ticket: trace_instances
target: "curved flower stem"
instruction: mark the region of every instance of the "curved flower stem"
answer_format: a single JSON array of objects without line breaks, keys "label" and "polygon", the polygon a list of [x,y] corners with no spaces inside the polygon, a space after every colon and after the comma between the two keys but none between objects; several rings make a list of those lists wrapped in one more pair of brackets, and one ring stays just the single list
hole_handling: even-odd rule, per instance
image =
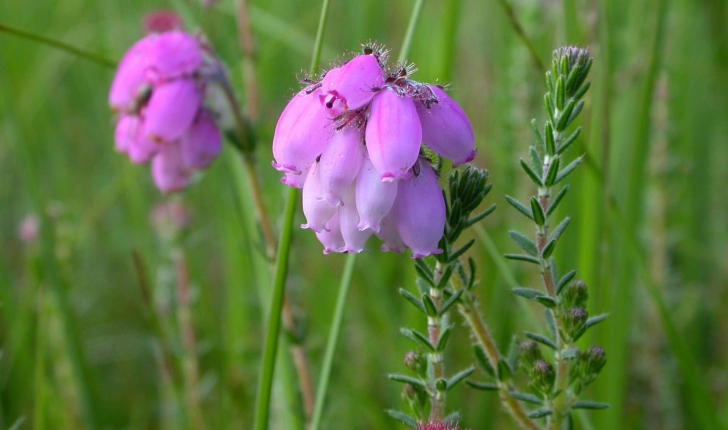
[{"label": "curved flower stem", "polygon": [[[435,351],[428,354],[428,361],[432,373],[428,372],[428,377],[431,377],[430,386],[431,389],[430,400],[431,405],[429,417],[429,422],[436,422],[441,420],[445,417],[446,403],[446,390],[437,390],[437,382],[441,379],[445,379],[445,370],[444,357],[442,351]],[[427,316],[428,334],[429,340],[431,345],[438,345],[442,334],[442,316]],[[436,288],[430,288],[429,294],[436,309],[439,309],[442,301],[442,292]],[[438,261],[434,269],[435,278],[435,282],[439,283],[443,271],[442,264]]]},{"label": "curved flower stem", "polygon": [[322,417],[324,404],[334,356],[342,323],[346,300],[351,282],[352,276],[357,254],[349,254],[347,257],[345,268],[342,276],[334,314],[330,329],[326,347],[324,359],[317,387],[314,411],[309,430],[318,430],[320,426]]},{"label": "curved flower stem", "polygon": [[240,46],[242,51],[242,70],[246,101],[245,103],[246,113],[251,120],[255,122],[258,117],[258,89],[254,63],[255,56],[254,43],[249,17],[248,0],[238,0],[237,14],[238,18],[238,29]]},{"label": "curved flower stem", "polygon": [[398,58],[398,62],[404,62],[409,53],[416,26],[420,16],[424,0],[417,0],[413,9],[405,36]]},{"label": "curved flower stem", "polygon": [[8,26],[0,23],[0,31],[49,46],[53,48],[61,50],[73,55],[93,62],[108,68],[112,69],[116,68],[117,63],[98,54],[86,51],[80,48],[40,35],[24,30]]},{"label": "curved flower stem", "polygon": [[[287,196],[281,234],[277,254],[275,275],[271,305],[268,316],[268,322],[260,380],[256,400],[256,408],[254,429],[259,430],[264,430],[268,427],[271,391],[277,351],[278,339],[280,328],[281,312],[283,304],[285,283],[287,275],[294,216],[298,193],[297,189],[291,187]],[[329,0],[324,0],[310,69],[311,73],[315,72],[318,66],[329,4]]]}]

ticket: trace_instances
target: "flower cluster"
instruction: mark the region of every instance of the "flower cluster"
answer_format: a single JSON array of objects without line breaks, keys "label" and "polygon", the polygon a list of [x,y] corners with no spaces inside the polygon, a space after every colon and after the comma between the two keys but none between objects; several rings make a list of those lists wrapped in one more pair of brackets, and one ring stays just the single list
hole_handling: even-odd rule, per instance
[{"label": "flower cluster", "polygon": [[283,184],[303,189],[303,209],[308,223],[301,227],[313,229],[325,248],[324,252],[361,252],[370,236],[375,233],[384,243],[381,250],[399,252],[410,247],[413,259],[439,253],[438,244],[445,227],[445,204],[436,173],[422,144],[438,156],[452,160],[454,166],[469,162],[475,155],[473,130],[465,114],[440,86],[420,83],[409,78],[415,70],[412,65],[402,64],[389,69],[386,65],[387,52],[376,45],[365,45],[363,54],[327,71],[320,79],[304,79],[306,87],[292,98],[277,123],[273,143],[274,167],[285,174]]},{"label": "flower cluster", "polygon": [[119,114],[115,134],[116,150],[127,155],[133,163],[145,163],[151,161],[153,178],[157,188],[166,193],[179,190],[187,186],[191,180],[194,171],[206,168],[219,154],[221,147],[221,136],[213,113],[203,105],[207,84],[204,71],[214,64],[206,46],[197,38],[180,31],[169,31],[150,34],[131,47],[120,63],[110,90],[109,103],[112,109]]}]

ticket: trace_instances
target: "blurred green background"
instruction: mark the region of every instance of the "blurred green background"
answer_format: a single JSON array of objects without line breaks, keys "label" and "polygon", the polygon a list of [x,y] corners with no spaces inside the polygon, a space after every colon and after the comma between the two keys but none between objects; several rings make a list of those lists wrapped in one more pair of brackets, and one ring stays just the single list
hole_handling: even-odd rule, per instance
[{"label": "blurred green background", "polygon": [[[199,182],[176,198],[162,197],[152,185],[148,167],[132,165],[113,150],[113,121],[105,100],[114,70],[0,31],[0,428],[72,429],[77,428],[131,429],[182,428],[192,412],[185,406],[185,388],[170,379],[170,363],[199,365],[200,421],[193,428],[251,428],[268,286],[241,161],[230,145]],[[611,317],[582,342],[605,347],[609,363],[586,398],[611,403],[612,409],[579,415],[577,429],[728,429],[728,215],[728,4],[723,0],[507,0],[540,62],[548,64],[552,50],[566,43],[587,46],[595,58],[590,92],[580,122],[585,129],[570,155],[586,154],[586,162],[570,177],[571,189],[558,214],[573,217],[555,257],[562,272],[574,268],[591,289],[590,314],[609,312]],[[540,311],[523,307],[508,291],[513,284],[537,287],[536,271],[497,256],[517,249],[508,239],[509,228],[531,233],[532,226],[504,201],[505,194],[524,199],[533,192],[516,162],[533,142],[529,118],[543,119],[544,78],[500,0],[426,0],[409,59],[417,64],[419,81],[452,82],[452,95],[471,117],[479,153],[474,163],[490,169],[494,189],[485,202],[499,209],[482,223],[498,250],[493,252],[481,236],[472,251],[482,281],[477,290],[486,319],[504,349],[512,333],[539,329]],[[414,271],[408,257],[374,251],[359,257],[333,373],[324,423],[326,429],[402,429],[382,411],[403,406],[399,384],[387,381],[386,373],[403,371],[402,357],[413,346],[397,332],[402,325],[424,329],[425,323],[397,293],[398,287],[413,288]],[[116,61],[142,33],[141,20],[150,11],[166,7],[184,14],[189,29],[202,28],[227,65],[243,99],[239,41],[234,0],[224,0],[208,11],[193,1],[30,0],[0,2],[0,23],[65,42]],[[268,211],[280,216],[286,191],[269,165],[271,137],[277,117],[297,87],[295,74],[308,68],[320,10],[319,2],[256,0],[250,6],[260,102],[257,159]],[[312,232],[295,229],[288,297],[302,328],[301,339],[316,380],[345,257],[323,256]],[[353,2],[332,0],[322,59],[325,64],[371,38],[390,47],[396,59],[414,1],[373,0]],[[462,429],[515,429],[494,396],[462,386],[450,393],[449,408],[463,412]],[[171,265],[182,249],[185,256],[192,290],[191,318],[197,344],[193,352],[177,339],[169,296],[174,280]],[[177,249],[164,240],[150,221],[155,206],[170,199],[184,206],[190,221]],[[274,393],[274,429],[302,429],[297,394],[278,384]],[[456,333],[446,362],[453,372],[473,362],[468,334],[458,315],[452,315]],[[25,243],[18,229],[28,215],[40,221],[40,237]],[[285,347],[278,364],[281,380],[290,379],[293,370]],[[152,288],[158,316],[152,317],[148,288]],[[141,268],[145,268],[151,287],[140,287]]]}]

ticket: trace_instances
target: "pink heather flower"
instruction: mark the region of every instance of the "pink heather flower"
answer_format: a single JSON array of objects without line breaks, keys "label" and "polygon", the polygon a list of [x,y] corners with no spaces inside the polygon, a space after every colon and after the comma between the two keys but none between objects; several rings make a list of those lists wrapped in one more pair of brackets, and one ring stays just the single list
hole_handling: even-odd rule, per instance
[{"label": "pink heather flower", "polygon": [[273,167],[282,172],[288,172],[299,173],[312,164],[325,148],[333,132],[331,125],[331,119],[327,117],[326,108],[318,101],[321,94],[320,89],[307,94],[305,90],[300,92],[289,102],[278,121],[273,138],[273,153],[275,160]]},{"label": "pink heather flower", "polygon": [[345,189],[349,188],[356,177],[365,155],[362,132],[352,127],[347,127],[334,134],[330,139],[327,147],[321,155],[319,162],[321,187],[323,192],[322,198],[334,206],[340,206],[342,202],[341,196]]},{"label": "pink heather flower", "polygon": [[422,129],[422,143],[438,155],[452,160],[455,167],[471,161],[475,156],[474,135],[470,122],[462,109],[439,87],[432,85],[427,85],[438,99],[437,103],[430,104],[429,109],[424,102],[415,102]]},{"label": "pink heather flower", "polygon": [[321,186],[319,164],[317,163],[311,167],[303,187],[302,199],[303,201],[303,210],[307,223],[300,226],[303,228],[310,228],[316,232],[320,232],[326,228],[326,224],[337,212],[337,207],[326,202],[323,198],[323,190]]},{"label": "pink heather flower", "polygon": [[420,162],[420,171],[418,175],[407,181],[399,181],[397,195],[392,211],[393,220],[403,242],[413,251],[412,258],[419,258],[443,252],[437,247],[438,243],[444,232],[446,211],[444,199],[434,171],[428,163]]},{"label": "pink heather flower", "polygon": [[210,51],[198,39],[179,30],[151,34],[135,44],[123,57],[111,87],[109,95],[109,103],[112,109],[120,114],[115,133],[116,150],[129,156],[133,163],[144,163],[152,161],[152,173],[155,185],[163,192],[179,191],[189,184],[194,171],[206,168],[219,154],[221,147],[221,136],[214,115],[204,104],[207,83],[201,72],[201,68],[217,66],[212,60],[205,61],[205,53]]},{"label": "pink heather flower", "polygon": [[18,228],[18,237],[23,243],[27,245],[31,245],[36,242],[39,236],[40,232],[40,221],[38,216],[34,214],[29,214],[24,217],[21,222]]},{"label": "pink heather flower", "polygon": [[463,111],[440,87],[419,83],[410,79],[415,67],[404,64],[387,70],[385,63],[388,52],[377,46],[364,46],[364,52],[342,65],[331,69],[319,79],[303,79],[306,87],[292,98],[278,120],[273,140],[273,166],[285,175],[280,181],[292,187],[303,188],[303,209],[307,223],[301,227],[313,229],[325,248],[323,253],[364,251],[367,240],[374,234],[383,241],[382,251],[403,252],[405,248],[411,248],[413,259],[442,252],[437,247],[445,227],[445,203],[437,178],[429,160],[420,157],[422,144],[428,146],[435,154],[452,160],[455,166],[473,160],[475,152],[472,128]]},{"label": "pink heather flower", "polygon": [[372,162],[379,172],[383,181],[393,181],[410,177],[409,169],[413,166],[418,156],[422,139],[422,131],[415,104],[410,98],[402,96],[391,90],[381,90],[372,101],[371,110],[366,129],[366,141],[369,154]]},{"label": "pink heather flower", "polygon": [[322,98],[327,108],[331,109],[337,101],[342,111],[358,109],[371,101],[375,93],[384,83],[384,72],[377,59],[372,55],[359,55],[340,67],[330,70],[324,77],[321,83]]}]

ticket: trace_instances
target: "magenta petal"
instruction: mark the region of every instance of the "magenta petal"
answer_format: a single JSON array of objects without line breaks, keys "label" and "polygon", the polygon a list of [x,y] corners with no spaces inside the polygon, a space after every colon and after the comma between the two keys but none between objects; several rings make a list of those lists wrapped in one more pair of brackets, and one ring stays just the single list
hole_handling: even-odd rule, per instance
[{"label": "magenta petal", "polygon": [[308,224],[303,224],[301,228],[310,228],[316,232],[320,232],[325,229],[326,224],[336,213],[337,207],[326,202],[321,196],[323,192],[320,182],[318,163],[311,167],[304,185],[302,195],[303,211]]},{"label": "magenta petal", "polygon": [[354,181],[361,165],[365,152],[361,131],[351,127],[347,127],[333,134],[327,147],[322,154],[318,164],[320,171],[320,178],[324,199],[329,203],[336,206],[341,205],[341,195]]},{"label": "magenta petal", "polygon": [[163,146],[162,150],[152,159],[152,174],[155,184],[160,191],[167,193],[181,190],[188,185],[191,179],[191,171],[185,166],[180,146],[174,142]]},{"label": "magenta petal", "polygon": [[397,193],[397,184],[390,182],[381,182],[379,171],[377,171],[369,158],[365,158],[358,173],[356,181],[356,203],[360,217],[360,222],[358,227],[361,231],[368,228],[376,233],[380,232],[382,219],[390,212]]},{"label": "magenta petal", "polygon": [[170,142],[180,138],[183,134],[189,128],[198,112],[201,102],[201,96],[195,82],[190,79],[180,79],[163,85],[161,85],[154,89],[146,111],[145,123],[144,128],[147,137],[155,141]]},{"label": "magenta petal", "polygon": [[299,92],[288,104],[281,115],[276,126],[273,142],[274,167],[278,170],[284,172],[300,172],[312,163],[325,149],[330,136],[333,132],[330,126],[331,121],[327,116],[325,107],[319,101],[320,89],[308,94],[303,91]]},{"label": "magenta petal", "polygon": [[323,254],[328,254],[333,252],[338,253],[346,252],[346,246],[340,229],[339,218],[338,216],[334,216],[326,223],[326,229],[316,233],[317,237],[324,247]]},{"label": "magenta petal", "polygon": [[384,80],[384,76],[383,71],[377,59],[370,55],[359,55],[341,67],[334,69],[328,72],[322,81],[322,91],[326,94],[331,94],[343,102],[344,108],[350,110],[358,109],[363,106],[371,100],[377,90],[382,87]]},{"label": "magenta petal", "polygon": [[180,140],[180,144],[183,158],[187,167],[195,169],[204,169],[219,155],[221,148],[221,136],[213,117],[208,113],[203,110]]},{"label": "magenta petal", "polygon": [[391,90],[383,90],[372,100],[370,115],[366,128],[366,143],[370,158],[375,167],[380,172],[382,181],[393,181],[410,177],[409,170],[417,160],[422,138],[422,132],[416,108],[412,100],[407,97],[401,97]]},{"label": "magenta petal", "polygon": [[150,35],[139,41],[128,50],[122,59],[120,63],[111,86],[108,102],[113,110],[125,112],[129,110],[138,94],[140,89],[145,82],[144,77],[146,69],[149,67],[149,57],[148,52],[150,47],[158,36],[156,35]]},{"label": "magenta petal", "polygon": [[346,245],[346,251],[350,253],[359,253],[366,250],[365,247],[366,242],[373,233],[371,229],[361,230],[358,227],[360,221],[360,217],[356,207],[355,188],[352,184],[342,195],[343,200],[343,204],[338,210],[340,229]]},{"label": "magenta petal", "polygon": [[291,187],[300,189],[303,188],[306,179],[310,169],[310,166],[303,169],[302,173],[292,172],[285,172],[285,176],[281,180],[282,183]]},{"label": "magenta petal", "polygon": [[452,160],[455,167],[470,161],[475,157],[474,136],[472,127],[466,115],[459,105],[454,101],[439,87],[433,85],[429,87],[440,101],[431,105],[429,109],[421,102],[416,103],[416,108],[421,122],[423,143],[438,155]]},{"label": "magenta petal", "polygon": [[381,222],[381,230],[375,234],[377,237],[384,242],[380,249],[381,251],[386,252],[390,251],[397,253],[402,253],[407,247],[400,236],[395,225],[392,214],[388,214]]},{"label": "magenta petal", "polygon": [[438,247],[438,243],[444,232],[446,212],[444,198],[434,171],[428,163],[420,162],[420,174],[407,181],[400,181],[398,185],[398,193],[392,211],[393,218],[397,229],[403,241],[413,251],[412,258],[418,258],[443,252]]},{"label": "magenta petal", "polygon": [[123,153],[127,154],[132,162],[136,164],[146,163],[161,149],[161,145],[151,141],[143,136],[141,120],[137,116],[123,115],[117,124],[115,132],[116,150]]},{"label": "magenta petal", "polygon": [[159,34],[154,44],[151,45],[148,52],[150,65],[163,81],[165,81],[185,75],[191,75],[199,69],[203,62],[203,55],[198,41],[192,36],[180,31],[172,31]]}]

